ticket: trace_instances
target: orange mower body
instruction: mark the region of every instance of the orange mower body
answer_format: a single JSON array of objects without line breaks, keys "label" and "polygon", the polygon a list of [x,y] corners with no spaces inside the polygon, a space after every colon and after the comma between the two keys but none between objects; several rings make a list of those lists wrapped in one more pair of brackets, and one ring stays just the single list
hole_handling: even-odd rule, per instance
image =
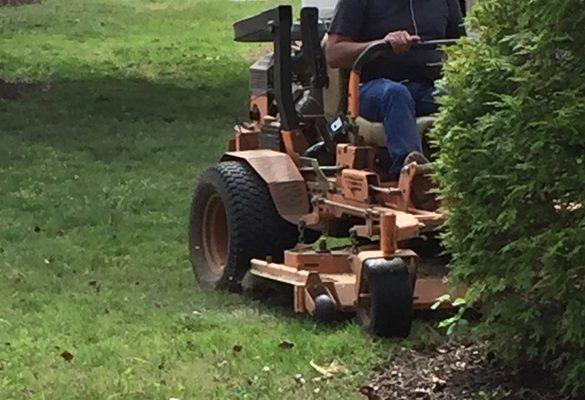
[{"label": "orange mower body", "polygon": [[[324,30],[317,18],[316,9],[303,8],[300,25],[293,25],[291,8],[282,6],[235,24],[236,41],[273,41],[275,51],[251,67],[250,121],[235,126],[235,134],[219,164],[212,167],[201,176],[191,208],[190,225],[190,252],[196,276],[202,284],[221,289],[239,290],[245,276],[292,286],[294,311],[325,319],[342,312],[354,312],[363,326],[379,336],[408,336],[415,309],[429,309],[440,296],[451,293],[445,278],[445,267],[436,235],[444,220],[432,190],[432,164],[413,159],[406,162],[398,181],[390,181],[388,174],[388,155],[381,124],[360,118],[358,104],[360,67],[384,45],[367,50],[349,73],[327,69],[321,46]],[[326,238],[343,238],[339,247],[328,248]],[[432,123],[432,117],[420,121],[421,135]]]}]

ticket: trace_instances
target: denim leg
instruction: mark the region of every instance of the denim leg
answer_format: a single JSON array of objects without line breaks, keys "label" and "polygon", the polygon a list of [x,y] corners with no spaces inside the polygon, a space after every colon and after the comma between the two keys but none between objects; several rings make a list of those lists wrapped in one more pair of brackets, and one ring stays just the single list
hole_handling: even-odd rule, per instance
[{"label": "denim leg", "polygon": [[436,113],[438,110],[438,105],[435,99],[435,88],[432,84],[416,82],[405,82],[404,84],[411,94],[415,102],[416,117],[420,117]]},{"label": "denim leg", "polygon": [[360,89],[360,112],[363,117],[372,121],[379,121],[383,123],[388,145],[388,150],[392,160],[390,174],[393,179],[398,178],[406,156],[413,151],[422,151],[422,145],[416,122],[415,102],[407,87],[399,83],[386,79],[379,79],[365,83]]}]

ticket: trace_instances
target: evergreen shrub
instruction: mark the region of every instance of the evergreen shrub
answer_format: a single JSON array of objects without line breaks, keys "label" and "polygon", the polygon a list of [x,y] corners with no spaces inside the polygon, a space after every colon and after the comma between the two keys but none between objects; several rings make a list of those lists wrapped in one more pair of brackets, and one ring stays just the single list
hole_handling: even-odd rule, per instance
[{"label": "evergreen shrub", "polygon": [[468,302],[482,308],[483,319],[477,328],[478,332],[488,338],[500,356],[514,362],[534,362],[555,372],[564,384],[565,390],[575,395],[585,394],[585,0],[479,0],[468,20],[468,29],[472,34],[450,50],[442,85],[446,95],[441,99],[442,109],[433,133],[438,150],[437,175],[448,212],[444,245],[453,253],[451,278],[469,285]]}]

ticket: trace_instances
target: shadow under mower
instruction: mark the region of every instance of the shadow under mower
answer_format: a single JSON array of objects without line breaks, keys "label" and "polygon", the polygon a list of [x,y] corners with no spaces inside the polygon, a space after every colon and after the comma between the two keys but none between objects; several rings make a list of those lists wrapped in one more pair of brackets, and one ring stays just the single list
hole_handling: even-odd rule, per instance
[{"label": "shadow under mower", "polygon": [[[236,125],[234,138],[220,161],[202,174],[196,189],[190,213],[189,242],[191,259],[196,277],[201,284],[219,289],[239,290],[245,274],[290,285],[293,289],[295,311],[327,320],[339,312],[355,312],[360,323],[374,334],[386,337],[406,337],[409,333],[415,309],[429,309],[438,297],[450,291],[444,283],[444,265],[420,268],[420,257],[439,254],[434,236],[443,221],[437,202],[428,191],[432,187],[428,175],[433,166],[413,159],[406,162],[397,183],[389,180],[388,172],[390,163],[382,124],[368,121],[359,114],[359,88],[361,71],[368,62],[381,55],[391,55],[391,48],[382,41],[373,44],[362,53],[351,71],[328,70],[322,47],[327,24],[319,21],[317,8],[302,8],[300,24],[293,23],[291,6],[280,6],[234,24],[235,40],[243,42],[272,42],[275,48],[250,68],[250,121]],[[323,239],[318,246],[311,245],[321,236],[349,238],[347,247],[328,249]],[[420,42],[415,48],[434,49],[451,41]],[[432,123],[432,117],[419,120],[419,128],[424,132]]]}]

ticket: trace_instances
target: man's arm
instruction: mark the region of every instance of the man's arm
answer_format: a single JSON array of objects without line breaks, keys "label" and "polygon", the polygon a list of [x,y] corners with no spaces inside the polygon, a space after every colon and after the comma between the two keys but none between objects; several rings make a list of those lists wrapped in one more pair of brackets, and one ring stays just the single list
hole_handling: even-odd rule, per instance
[{"label": "man's arm", "polygon": [[350,67],[358,56],[368,45],[368,43],[360,43],[359,41],[364,24],[367,23],[366,18],[366,4],[365,0],[339,0],[335,12],[329,31],[329,36],[326,45],[326,58],[329,65],[333,68],[345,68]]},{"label": "man's arm", "polygon": [[326,58],[328,63],[331,68],[350,68],[361,53],[366,49],[369,44],[368,42],[355,42],[350,37],[340,34],[331,33],[328,37],[326,45]]},{"label": "man's arm", "polygon": [[[326,46],[326,59],[331,68],[351,68],[358,57],[372,42],[356,42],[348,36],[336,33],[331,33],[328,38]],[[405,31],[396,31],[387,34],[384,40],[392,46],[394,53],[401,54],[409,50],[410,46],[414,43],[420,41],[420,36],[412,35]]]}]

